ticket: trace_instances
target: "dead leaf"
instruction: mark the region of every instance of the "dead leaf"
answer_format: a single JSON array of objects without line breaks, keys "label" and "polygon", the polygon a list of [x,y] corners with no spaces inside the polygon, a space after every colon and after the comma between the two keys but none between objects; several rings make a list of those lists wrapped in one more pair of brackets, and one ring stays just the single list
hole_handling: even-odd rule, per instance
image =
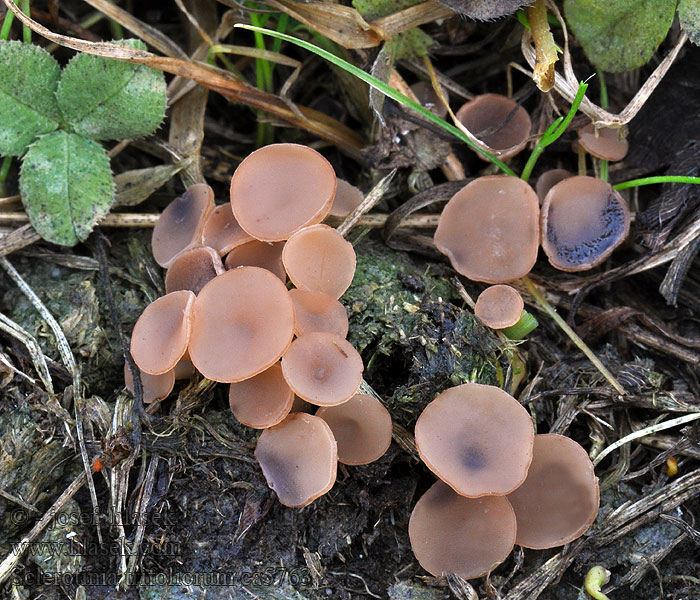
[{"label": "dead leaf", "polygon": [[530,4],[531,0],[437,0],[442,4],[459,13],[470,18],[478,20],[486,20],[495,19],[512,14],[522,7]]}]

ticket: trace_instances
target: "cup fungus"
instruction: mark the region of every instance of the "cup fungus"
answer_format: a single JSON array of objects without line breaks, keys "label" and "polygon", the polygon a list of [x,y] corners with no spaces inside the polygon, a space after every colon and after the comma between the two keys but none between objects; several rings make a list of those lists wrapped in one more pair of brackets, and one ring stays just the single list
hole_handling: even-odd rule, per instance
[{"label": "cup fungus", "polygon": [[[143,402],[146,404],[154,402],[156,400],[161,400],[167,397],[173,389],[176,377],[173,370],[171,370],[159,375],[153,375],[140,371],[140,377],[142,385]],[[134,395],[134,383],[131,371],[125,363],[124,372],[125,387]]]},{"label": "cup fungus", "polygon": [[596,157],[604,160],[613,161],[621,161],[627,154],[629,145],[626,139],[621,138],[622,129],[616,128],[597,128],[591,123],[578,130],[578,142],[585,151]]},{"label": "cup fungus", "polygon": [[507,497],[515,512],[517,523],[516,543],[526,548],[543,549],[560,546],[577,538],[585,532],[594,521],[599,508],[599,489],[593,466],[585,450],[571,438],[555,434],[540,434],[535,436],[532,462],[525,482]]},{"label": "cup fungus", "polygon": [[516,324],[520,318],[524,307],[524,302],[519,292],[510,286],[501,284],[488,287],[478,296],[474,310],[476,316],[487,326],[493,329],[503,329]]},{"label": "cup fungus", "polygon": [[350,400],[339,405],[319,408],[315,415],[324,420],[330,427],[338,444],[338,461],[348,465],[365,465],[379,459],[390,446],[392,434],[392,422],[388,411],[378,400],[371,396],[363,394],[356,394]]},{"label": "cup fungus", "polygon": [[327,332],[335,334],[343,338],[347,336],[349,328],[348,318],[346,309],[339,301],[325,293],[293,289],[289,292],[293,302],[295,311],[295,333],[299,336],[313,332]]},{"label": "cup fungus", "polygon": [[234,217],[230,202],[219,206],[214,209],[205,221],[202,233],[202,244],[210,247],[216,250],[220,256],[224,256],[237,246],[253,239],[251,236],[242,229]]},{"label": "cup fungus", "polygon": [[255,454],[270,488],[275,491],[280,502],[286,506],[299,508],[306,506],[328,491],[335,482],[337,470],[337,445],[330,428],[321,418],[303,413],[295,413],[288,416],[279,424],[263,431],[258,440]]},{"label": "cup fungus", "polygon": [[332,216],[346,217],[361,204],[364,199],[362,192],[356,187],[341,179],[337,179],[337,188],[333,202],[328,214]]},{"label": "cup fungus", "polygon": [[457,119],[476,137],[488,146],[503,159],[511,158],[517,154],[525,147],[531,131],[531,121],[528,112],[512,100],[502,95],[489,93],[477,96],[463,105],[456,114]]},{"label": "cup fungus", "polygon": [[469,383],[446,389],[426,406],[415,425],[415,440],[419,455],[428,467],[460,495],[471,497],[509,494],[525,480],[532,457],[534,433],[532,422],[528,411],[503,390],[493,386]]},{"label": "cup fungus", "polygon": [[305,334],[294,341],[282,358],[282,368],[285,379],[294,392],[301,398],[313,404],[321,406],[330,406],[340,404],[347,401],[358,391],[362,378],[363,366],[361,357],[348,341],[337,335],[325,332],[314,332]]},{"label": "cup fungus", "polygon": [[294,399],[290,413],[303,412],[313,414],[317,408],[317,407],[294,395]]},{"label": "cup fungus", "polygon": [[230,383],[229,394],[229,405],[236,419],[243,424],[250,427],[261,429],[268,428],[281,422],[289,413],[293,405],[294,395],[283,377],[280,362],[251,378],[235,383]]},{"label": "cup fungus", "polygon": [[152,249],[155,260],[161,266],[167,268],[179,253],[191,247],[201,244],[201,237],[205,221],[214,208],[214,201],[213,190],[207,184],[196,184],[189,187],[183,195],[175,199],[168,205],[160,216],[154,228],[152,236]]},{"label": "cup fungus", "polygon": [[249,378],[272,366],[288,348],[293,336],[294,318],[293,304],[285,285],[274,274],[261,268],[248,266],[230,270],[215,278],[202,288],[194,303],[189,351],[192,363],[204,376],[215,381],[231,383]]},{"label": "cup fungus", "polygon": [[576,176],[564,180],[552,187],[546,196],[541,211],[542,246],[552,265],[558,269],[571,272],[589,269],[603,262],[626,237],[629,233],[630,219],[629,209],[622,196],[606,182],[596,178],[584,176]]},{"label": "cup fungus", "polygon": [[290,237],[284,247],[282,254],[284,266],[290,279],[299,290],[324,292],[337,299],[345,292],[352,282],[356,266],[356,256],[353,248],[336,229],[323,224],[317,224],[299,230]]},{"label": "cup fungus", "polygon": [[[194,376],[195,372],[194,367],[189,359],[183,357],[176,365],[174,368],[174,374],[175,380],[188,379]],[[188,356],[187,352],[185,356]]]},{"label": "cup fungus", "polygon": [[146,307],[134,326],[131,341],[131,353],[134,360],[141,370],[152,375],[159,375],[172,370],[187,350],[191,334],[191,325],[195,296],[192,292],[183,290],[173,292],[157,299]]},{"label": "cup fungus", "polygon": [[212,248],[205,246],[200,246],[182,252],[173,260],[165,276],[165,283],[166,293],[182,290],[189,290],[196,294],[211,280],[225,271],[218,253]]},{"label": "cup fungus", "polygon": [[[445,118],[447,114],[447,108],[442,102],[435,91],[431,83],[423,81],[420,81],[410,86],[411,90],[416,97],[418,101],[422,106],[441,118]],[[447,97],[447,93],[442,89],[443,94]]]},{"label": "cup fungus", "polygon": [[516,519],[512,508],[505,496],[491,496],[479,498],[469,498],[458,495],[445,483],[438,481],[416,503],[409,521],[409,536],[413,552],[422,567],[434,576],[452,573],[467,579],[479,577],[486,574],[506,559],[514,546],[516,535]]},{"label": "cup fungus", "polygon": [[284,241],[302,227],[321,222],[330,209],[336,189],[336,177],[333,167],[320,153],[306,146],[285,143],[265,146],[257,150],[244,159],[236,170],[232,178],[230,191],[233,214],[242,228],[253,237],[265,241]]},{"label": "cup fungus", "polygon": [[566,169],[551,169],[542,173],[537,180],[535,188],[540,204],[542,204],[547,194],[552,187],[561,181],[574,175]]},{"label": "cup fungus", "polygon": [[282,260],[282,253],[284,244],[280,242],[274,243],[269,243],[253,239],[237,246],[226,257],[225,263],[226,269],[232,269],[241,266],[256,266],[267,270],[275,274],[282,282],[286,282],[287,276]]},{"label": "cup fungus", "polygon": [[539,204],[536,193],[527,183],[516,177],[496,175],[481,177],[470,182],[450,199],[442,212],[434,238],[436,248],[449,257],[454,269],[470,279],[490,283],[507,283],[528,274],[536,262],[539,242]]}]

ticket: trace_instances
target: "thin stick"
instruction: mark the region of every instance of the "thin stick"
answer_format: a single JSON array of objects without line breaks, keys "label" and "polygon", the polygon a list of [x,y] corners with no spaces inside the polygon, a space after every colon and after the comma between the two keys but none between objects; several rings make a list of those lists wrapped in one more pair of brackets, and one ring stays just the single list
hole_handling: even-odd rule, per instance
[{"label": "thin stick", "polygon": [[0,585],[4,582],[12,572],[19,562],[23,554],[29,547],[32,542],[46,527],[63,506],[70,500],[86,481],[87,475],[83,470],[72,482],[31,530],[19,543],[14,544],[10,553],[0,564]]},{"label": "thin stick", "polygon": [[40,512],[36,507],[26,502],[20,498],[1,489],[0,490],[0,495],[10,501],[19,505],[28,510],[36,513]]},{"label": "thin stick", "polygon": [[138,503],[138,509],[136,512],[136,519],[137,527],[133,543],[131,547],[131,553],[126,573],[126,579],[127,583],[134,580],[134,576],[136,571],[136,565],[143,539],[147,522],[146,513],[149,507],[154,485],[155,475],[159,459],[155,455],[151,460],[148,467],[144,483],[141,488]]},{"label": "thin stick", "polygon": [[47,391],[51,395],[55,394],[52,379],[49,371],[48,364],[39,344],[33,336],[16,323],[0,312],[0,329],[19,340],[26,348],[30,356],[38,375]]},{"label": "thin stick", "polygon": [[351,230],[360,220],[364,213],[370,210],[381,200],[388,189],[398,169],[393,169],[390,173],[380,180],[365,197],[361,204],[354,209],[337,228],[338,232],[345,238]]},{"label": "thin stick", "polygon": [[531,294],[547,314],[551,316],[556,323],[573,342],[585,355],[620,395],[625,395],[625,390],[612,374],[591,350],[556,311],[537,288],[529,277],[525,276],[522,280]]},{"label": "thin stick", "polygon": [[[153,228],[161,215],[158,214],[124,213],[114,213],[106,216],[98,225],[105,227],[132,228]],[[427,228],[435,228],[440,218],[440,214],[423,214],[408,217],[402,220],[401,227]],[[362,215],[354,225],[373,228],[383,228],[389,215],[380,213]],[[14,225],[28,223],[28,218],[25,212],[0,212],[0,225]],[[327,222],[332,225],[343,223],[344,217],[328,217]]]},{"label": "thin stick", "polygon": [[618,448],[636,439],[642,438],[670,428],[700,419],[700,413],[694,413],[666,421],[662,422],[639,430],[629,434],[620,439],[606,448],[592,461],[595,466],[602,461],[605,457]]},{"label": "thin stick", "polygon": [[[60,355],[64,364],[72,376],[73,399],[76,429],[85,474],[90,474],[92,467],[87,451],[82,422],[83,398],[80,372],[69,344],[60,325],[38,296],[16,270],[6,257],[0,257],[0,264],[22,292],[30,301],[34,307],[51,329],[55,337]],[[101,529],[99,522],[99,508],[94,483],[90,477],[88,481],[98,539],[101,545],[102,541]]]}]

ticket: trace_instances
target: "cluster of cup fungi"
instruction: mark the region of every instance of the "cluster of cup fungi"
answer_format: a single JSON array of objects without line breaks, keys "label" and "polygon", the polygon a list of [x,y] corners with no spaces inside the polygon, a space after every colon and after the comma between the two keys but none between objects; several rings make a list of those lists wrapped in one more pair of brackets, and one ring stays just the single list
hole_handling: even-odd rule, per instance
[{"label": "cluster of cup fungi", "polygon": [[[353,280],[356,260],[354,249],[336,229],[320,223],[332,209],[335,214],[346,214],[362,194],[344,182],[338,182],[331,164],[314,149],[294,144],[277,144],[263,147],[246,158],[235,171],[231,184],[231,202],[215,207],[212,189],[203,183],[194,185],[166,207],[153,230],[152,247],[155,262],[168,269],[165,279],[166,295],[147,306],[133,329],[130,352],[141,373],[145,403],[168,396],[178,375],[190,376],[196,370],[209,380],[229,384],[229,406],[239,423],[262,430],[254,453],[271,488],[275,491],[281,503],[291,507],[304,507],[329,490],[335,482],[338,462],[351,465],[367,464],[381,457],[390,445],[392,425],[388,410],[372,396],[358,394],[364,367],[360,355],[346,339],[349,317],[339,299]],[[319,407],[314,415],[293,408],[295,401]],[[127,373],[127,386],[133,385]]]},{"label": "cluster of cup fungi", "polygon": [[[534,434],[531,416],[516,400],[499,388],[472,383],[445,390],[423,410],[415,426],[416,447],[423,462],[440,478],[418,501],[409,520],[409,533],[412,549],[422,567],[435,576],[450,572],[469,579],[485,575],[506,559],[515,544],[532,549],[548,549],[568,543],[582,535],[596,519],[599,505],[598,481],[587,453],[576,441],[558,434]],[[604,180],[557,169],[542,173],[534,190],[525,180],[506,175],[481,176],[469,182],[449,200],[442,212],[434,238],[435,247],[448,257],[454,269],[470,280],[492,284],[479,295],[473,311],[484,324],[494,329],[513,327],[523,316],[524,301],[517,290],[507,284],[526,276],[535,264],[540,244],[553,267],[568,272],[586,270],[602,263],[629,234],[630,212],[624,198]],[[526,146],[532,132],[528,113],[511,99],[495,94],[483,94],[464,104],[456,115],[461,124],[503,159],[513,157]],[[610,162],[623,159],[628,146],[615,129],[596,130],[592,124],[578,130],[578,146],[593,156]]]},{"label": "cluster of cup fungi", "polygon": [[507,558],[515,544],[531,549],[544,549],[562,545],[579,537],[593,522],[598,512],[599,498],[598,483],[593,466],[585,450],[570,438],[555,434],[535,434],[530,414],[519,402],[498,387],[468,383],[445,390],[426,406],[415,425],[416,446],[422,460],[440,478],[417,502],[409,522],[409,535],[413,551],[422,567],[435,576],[450,572],[469,579],[484,575]]},{"label": "cluster of cup fungi", "polygon": [[[506,175],[483,176],[474,179],[452,197],[443,210],[434,238],[435,246],[449,258],[455,270],[469,279],[496,285],[484,291],[485,298],[477,300],[476,313],[486,325],[495,329],[509,328],[519,320],[523,306],[517,291],[506,284],[527,275],[535,264],[540,244],[551,264],[557,269],[572,272],[590,269],[602,263],[628,236],[630,224],[630,213],[627,203],[609,183],[598,178],[584,175],[575,176],[563,168],[543,172],[534,188],[520,178]],[[464,104],[455,115],[464,126],[503,159],[512,157],[524,148],[531,136],[531,123],[528,113],[512,99],[496,94],[483,94]],[[592,156],[609,161],[621,160],[627,153],[627,142],[619,137],[618,130],[606,129],[597,130],[590,124],[578,130],[578,145]]]},{"label": "cluster of cup fungi", "polygon": [[[359,190],[338,179],[327,160],[310,148],[294,144],[274,144],[255,151],[238,166],[231,180],[231,202],[215,207],[212,190],[204,184],[194,185],[165,209],[153,232],[153,255],[166,269],[166,294],[147,307],[133,329],[131,352],[141,372],[145,402],[167,397],[177,377],[190,377],[195,369],[210,380],[230,384],[229,399],[233,414],[243,425],[263,429],[254,452],[268,483],[284,506],[304,507],[329,490],[335,481],[338,462],[355,466],[377,460],[390,445],[392,424],[388,411],[372,396],[358,394],[363,372],[362,358],[346,340],[349,319],[339,299],[352,281],[356,253],[338,231],[322,223],[327,214],[346,215],[363,199]],[[440,479],[417,501],[409,522],[409,537],[418,562],[435,577],[450,572],[470,579],[488,573],[508,556],[515,544],[534,549],[553,548],[578,538],[595,519],[599,503],[598,484],[588,453],[573,440],[557,434],[535,434],[529,412],[500,388],[472,383],[448,389],[427,405],[415,424],[418,455]],[[451,198],[443,210],[434,238],[435,246],[449,258],[455,270],[469,279],[489,284],[476,301],[475,314],[488,326],[500,330],[512,326],[522,317],[524,304],[519,292],[507,284],[527,275],[534,266],[540,244],[554,268],[575,272],[600,264],[628,235],[630,215],[624,199],[606,182],[559,169],[542,174],[535,189],[518,177],[493,175],[473,179]],[[458,120],[504,159],[523,149],[532,133],[528,113],[507,97],[487,93],[465,104],[457,113]],[[604,160],[621,160],[627,147],[610,129],[597,132],[590,126],[579,131],[579,145]],[[293,407],[300,399],[318,407],[314,415]],[[434,103],[429,86],[415,92]],[[126,369],[127,387],[134,385]]]}]

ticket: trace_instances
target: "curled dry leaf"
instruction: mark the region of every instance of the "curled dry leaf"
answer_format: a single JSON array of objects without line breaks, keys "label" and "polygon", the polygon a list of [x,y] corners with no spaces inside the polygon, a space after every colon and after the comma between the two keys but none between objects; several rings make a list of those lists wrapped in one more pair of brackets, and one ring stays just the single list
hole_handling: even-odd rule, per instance
[{"label": "curled dry leaf", "polygon": [[547,18],[547,8],[544,0],[537,0],[527,11],[536,52],[536,64],[533,71],[533,79],[538,88],[544,92],[550,91],[554,85],[555,73],[555,64],[558,58],[557,53],[557,48],[552,35]]}]

